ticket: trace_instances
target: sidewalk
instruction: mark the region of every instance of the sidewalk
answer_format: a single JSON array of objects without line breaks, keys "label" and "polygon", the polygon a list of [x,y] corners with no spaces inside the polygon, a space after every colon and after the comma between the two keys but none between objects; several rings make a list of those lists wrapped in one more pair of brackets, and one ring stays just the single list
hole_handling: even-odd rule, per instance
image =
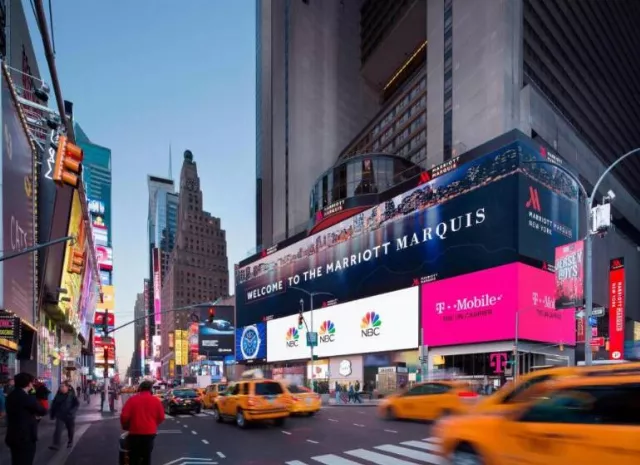
[{"label": "sidewalk", "polygon": [[338,403],[334,397],[330,397],[328,405],[330,406],[343,407],[374,407],[380,404],[381,399],[362,399],[362,403],[356,403],[342,402]]},{"label": "sidewalk", "polygon": [[[35,458],[34,465],[47,465],[63,463],[66,458],[72,451],[66,449],[66,431],[62,435],[62,446],[60,451],[49,450],[49,446],[53,443],[53,436],[56,422],[47,417],[41,419],[38,429],[38,439]],[[104,415],[100,410],[100,395],[94,395],[90,397],[90,403],[81,402],[76,418],[76,424],[75,443],[81,440],[82,436],[92,424],[99,421],[119,418],[119,411],[121,407],[119,399],[116,402],[116,412],[113,414],[108,413]],[[11,464],[10,453],[4,442],[6,431],[6,427],[4,423],[0,427],[0,465]]]}]

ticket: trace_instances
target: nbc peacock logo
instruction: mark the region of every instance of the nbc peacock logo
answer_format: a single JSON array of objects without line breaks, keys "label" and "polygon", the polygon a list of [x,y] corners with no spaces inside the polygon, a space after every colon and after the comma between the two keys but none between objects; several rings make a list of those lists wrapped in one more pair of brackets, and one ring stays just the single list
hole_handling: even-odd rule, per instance
[{"label": "nbc peacock logo", "polygon": [[319,329],[319,339],[321,343],[329,343],[335,341],[336,328],[334,323],[329,320],[325,320],[321,325]]},{"label": "nbc peacock logo", "polygon": [[379,336],[382,324],[381,320],[380,315],[373,311],[365,313],[361,321],[361,337],[374,337]]},{"label": "nbc peacock logo", "polygon": [[299,342],[299,332],[296,328],[292,327],[291,327],[287,330],[285,338],[287,347],[297,347]]}]

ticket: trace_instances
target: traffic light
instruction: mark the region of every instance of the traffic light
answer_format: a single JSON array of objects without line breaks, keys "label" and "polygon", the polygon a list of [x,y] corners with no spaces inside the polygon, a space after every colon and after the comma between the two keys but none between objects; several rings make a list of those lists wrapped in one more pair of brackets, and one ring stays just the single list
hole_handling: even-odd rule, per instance
[{"label": "traffic light", "polygon": [[83,151],[77,146],[69,142],[66,136],[60,136],[59,138],[53,174],[52,178],[56,183],[61,185],[66,184],[76,188],[79,182],[81,170],[81,164],[83,160]]},{"label": "traffic light", "polygon": [[70,273],[77,274],[81,274],[84,262],[84,253],[76,248],[72,248],[71,253],[69,258],[68,271]]},{"label": "traffic light", "polygon": [[304,323],[304,319],[302,314],[300,314],[298,320],[298,328],[301,329],[303,328]]},{"label": "traffic light", "polygon": [[208,311],[208,323],[211,324],[212,324],[215,317],[215,308],[211,307]]}]

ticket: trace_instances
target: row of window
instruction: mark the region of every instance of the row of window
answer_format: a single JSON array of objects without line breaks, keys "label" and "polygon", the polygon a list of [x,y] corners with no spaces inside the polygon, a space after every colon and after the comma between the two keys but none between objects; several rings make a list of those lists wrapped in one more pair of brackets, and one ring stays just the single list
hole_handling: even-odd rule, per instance
[{"label": "row of window", "polygon": [[452,131],[452,92],[453,88],[452,83],[453,64],[452,59],[453,43],[453,29],[452,25],[453,15],[453,0],[444,0],[444,88],[443,141],[443,157],[445,161],[450,159],[452,155],[453,136]]}]

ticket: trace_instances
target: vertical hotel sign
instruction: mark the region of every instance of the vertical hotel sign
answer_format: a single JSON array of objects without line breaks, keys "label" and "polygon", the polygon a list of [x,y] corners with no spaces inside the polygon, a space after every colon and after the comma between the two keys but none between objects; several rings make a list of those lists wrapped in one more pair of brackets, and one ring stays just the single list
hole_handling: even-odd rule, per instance
[{"label": "vertical hotel sign", "polygon": [[159,325],[161,322],[161,277],[160,254],[160,249],[154,247],[152,256],[153,260],[153,283],[154,305],[154,317],[155,325]]},{"label": "vertical hotel sign", "polygon": [[624,259],[623,257],[610,260],[609,283],[609,356],[610,360],[622,360],[624,351],[625,323],[625,276]]}]

